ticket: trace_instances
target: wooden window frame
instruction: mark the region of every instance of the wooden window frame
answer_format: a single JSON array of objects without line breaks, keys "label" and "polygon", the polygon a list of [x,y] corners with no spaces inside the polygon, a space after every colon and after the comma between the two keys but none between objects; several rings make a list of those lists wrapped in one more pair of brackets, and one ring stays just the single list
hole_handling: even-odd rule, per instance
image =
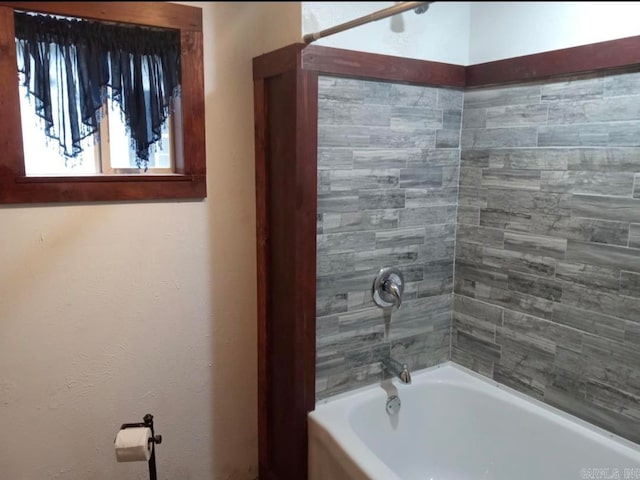
[{"label": "wooden window frame", "polygon": [[[206,168],[202,12],[200,8],[161,2],[0,2],[0,204],[155,200],[172,199],[201,199],[206,197]],[[162,175],[155,174],[75,176],[26,176],[25,171],[15,44],[14,9],[34,12],[179,30],[181,47],[181,100],[182,120],[175,130],[175,173]]]}]

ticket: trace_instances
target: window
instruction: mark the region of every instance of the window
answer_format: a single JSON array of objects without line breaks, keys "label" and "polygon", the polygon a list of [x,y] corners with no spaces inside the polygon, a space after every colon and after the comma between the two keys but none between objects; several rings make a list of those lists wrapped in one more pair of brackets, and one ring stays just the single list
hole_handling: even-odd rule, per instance
[{"label": "window", "polygon": [[[0,78],[16,78],[16,65],[14,9],[65,16],[178,30],[180,34],[180,66],[183,73],[179,106],[163,130],[160,148],[150,151],[148,170],[142,173],[136,164],[136,155],[124,133],[124,126],[117,106],[107,104],[99,126],[100,142],[87,137],[82,160],[76,165],[65,160],[37,126],[35,119],[19,112],[34,111],[26,108],[25,92],[20,90],[17,82],[0,82],[0,156],[0,203],[20,203],[201,198],[206,197],[204,127],[204,101],[202,43],[202,18],[201,9],[168,3],[118,2],[118,9],[104,7],[110,2],[0,2]],[[44,155],[48,162],[36,161]]]}]

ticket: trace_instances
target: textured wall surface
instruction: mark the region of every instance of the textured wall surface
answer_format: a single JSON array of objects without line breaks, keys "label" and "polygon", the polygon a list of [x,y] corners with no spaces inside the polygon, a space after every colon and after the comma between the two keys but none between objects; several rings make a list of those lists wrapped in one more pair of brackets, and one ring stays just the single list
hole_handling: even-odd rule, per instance
[{"label": "textured wall surface", "polygon": [[[322,397],[376,381],[381,378],[380,360],[389,354],[416,369],[444,362],[449,356],[454,249],[462,96],[461,91],[326,77],[321,77],[319,87],[318,212],[317,249],[317,396]],[[372,301],[371,288],[376,271],[382,266],[399,266],[407,283],[402,308],[389,316],[390,310],[378,308]]]},{"label": "textured wall surface", "polygon": [[452,359],[510,386],[635,441],[640,441],[640,274],[640,73],[621,72],[607,75],[588,75],[540,83],[466,91],[463,120],[458,233],[457,238]]}]

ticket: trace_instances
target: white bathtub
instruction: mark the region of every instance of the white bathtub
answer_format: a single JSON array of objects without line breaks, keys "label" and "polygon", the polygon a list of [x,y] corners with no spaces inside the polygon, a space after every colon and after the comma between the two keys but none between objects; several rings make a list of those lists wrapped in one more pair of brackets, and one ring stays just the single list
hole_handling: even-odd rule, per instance
[{"label": "white bathtub", "polygon": [[640,479],[640,446],[616,436],[454,364],[448,364],[414,373],[411,386],[392,381],[402,404],[397,416],[389,416],[385,409],[388,393],[381,385],[368,387],[321,402],[309,416],[309,480],[375,479],[432,480],[509,480]]}]

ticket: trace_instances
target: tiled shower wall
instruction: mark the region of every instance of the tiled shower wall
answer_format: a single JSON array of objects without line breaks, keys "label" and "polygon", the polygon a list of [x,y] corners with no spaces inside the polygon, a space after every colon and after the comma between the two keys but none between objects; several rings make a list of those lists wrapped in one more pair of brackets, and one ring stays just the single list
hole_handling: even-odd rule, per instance
[{"label": "tiled shower wall", "polygon": [[[458,190],[459,144],[463,94],[460,90],[431,88],[321,76],[319,83],[318,208],[317,241],[317,371],[316,391],[319,398],[375,382],[381,378],[380,361],[389,355],[418,369],[444,362],[449,358],[456,212]],[[383,266],[398,266],[404,274],[406,285],[402,308],[389,316],[389,309],[380,309],[372,302],[371,289],[376,272]]]},{"label": "tiled shower wall", "polygon": [[636,442],[640,441],[640,73],[599,74],[509,87],[472,90],[465,92],[460,179],[459,220],[457,236],[452,360]]}]

